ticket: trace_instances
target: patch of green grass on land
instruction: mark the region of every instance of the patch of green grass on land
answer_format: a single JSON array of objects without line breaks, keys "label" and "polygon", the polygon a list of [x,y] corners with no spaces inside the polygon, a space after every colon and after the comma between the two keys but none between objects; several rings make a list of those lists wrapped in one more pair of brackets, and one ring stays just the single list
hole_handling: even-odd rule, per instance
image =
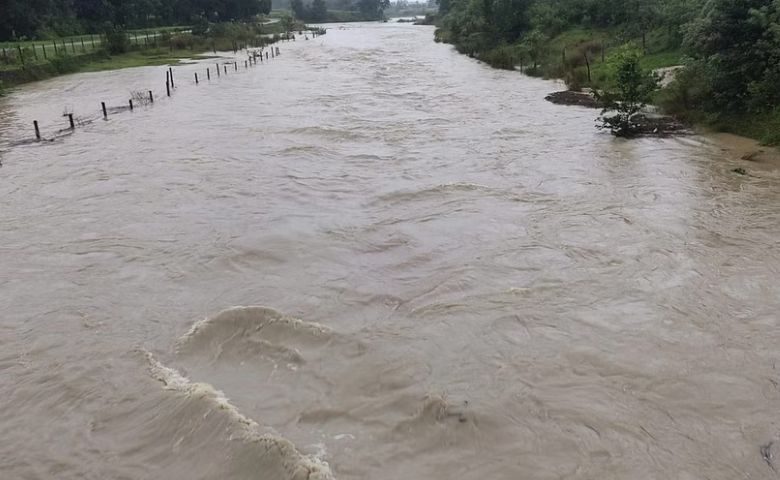
[{"label": "patch of green grass on land", "polygon": [[676,49],[668,51],[648,54],[639,59],[642,67],[648,70],[652,70],[681,65],[683,55],[681,51]]},{"label": "patch of green grass on land", "polygon": [[78,68],[77,72],[91,72],[147,66],[154,66],[174,64],[178,63],[182,59],[197,57],[196,53],[184,51],[177,51],[171,52],[167,50],[160,50],[133,51],[88,62]]},{"label": "patch of green grass on land", "polygon": [[717,130],[759,140],[762,144],[772,146],[780,146],[780,107],[773,111],[762,113],[756,113],[737,116],[727,116],[720,119],[714,123],[713,127]]}]

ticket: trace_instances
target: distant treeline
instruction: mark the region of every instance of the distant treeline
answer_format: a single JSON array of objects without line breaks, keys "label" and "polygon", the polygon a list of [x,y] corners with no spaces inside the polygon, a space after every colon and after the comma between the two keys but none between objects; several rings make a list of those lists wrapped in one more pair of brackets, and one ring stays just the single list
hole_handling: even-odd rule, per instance
[{"label": "distant treeline", "polygon": [[323,0],[290,0],[289,6],[296,18],[304,21],[313,22],[340,21],[361,20],[370,21],[382,19],[384,15],[384,11],[389,8],[391,4],[389,0],[333,0],[329,1]]},{"label": "distant treeline", "polygon": [[199,21],[219,22],[245,20],[262,13],[270,13],[272,0],[0,0],[0,41],[39,38],[49,38],[77,34],[104,31],[107,25],[128,28],[146,28],[155,26],[193,24]]}]

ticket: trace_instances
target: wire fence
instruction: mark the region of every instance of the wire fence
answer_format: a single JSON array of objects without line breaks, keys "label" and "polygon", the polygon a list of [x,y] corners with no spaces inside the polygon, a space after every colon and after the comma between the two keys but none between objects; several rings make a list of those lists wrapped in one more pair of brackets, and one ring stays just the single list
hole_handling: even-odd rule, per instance
[{"label": "wire fence", "polygon": [[[101,120],[107,121],[118,114],[131,112],[138,108],[149,108],[161,101],[172,99],[178,90],[176,73],[172,67],[165,67],[165,90],[143,89],[130,92],[129,98],[122,104],[110,105],[104,101],[94,103],[100,108],[82,115],[77,115],[71,111],[64,112],[61,120],[48,122],[44,125],[35,120],[33,122],[34,137],[11,143],[10,146],[38,143],[44,144],[75,133],[77,129],[94,123]],[[243,44],[235,53],[243,55],[237,59],[227,59],[211,64],[200,64],[204,67],[192,73],[193,77],[185,84],[197,86],[205,82],[210,82],[242,72],[264,63],[269,63],[281,54],[280,47],[272,45],[267,48],[264,44],[258,48]],[[327,30],[319,29],[306,33],[305,38],[314,37],[325,34]],[[296,41],[295,35],[272,39],[274,41]]]}]

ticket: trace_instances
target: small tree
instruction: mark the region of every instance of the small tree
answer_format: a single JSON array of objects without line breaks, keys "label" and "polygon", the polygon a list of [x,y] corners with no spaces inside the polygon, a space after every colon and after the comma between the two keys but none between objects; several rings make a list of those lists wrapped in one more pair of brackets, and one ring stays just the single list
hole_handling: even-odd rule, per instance
[{"label": "small tree", "polygon": [[326,4],[324,0],[313,0],[310,11],[311,21],[318,22],[322,22],[326,21],[327,17],[327,8]]},{"label": "small tree", "polygon": [[529,73],[536,74],[540,63],[546,54],[549,42],[549,38],[539,30],[535,29],[527,34],[523,39],[522,48],[528,55],[532,64],[532,69]]},{"label": "small tree", "polygon": [[292,16],[288,14],[284,14],[281,18],[280,20],[280,24],[284,31],[287,34],[293,30],[294,25],[294,21]]},{"label": "small tree", "polygon": [[[605,106],[601,114],[599,128],[608,128],[615,136],[629,137],[635,135],[638,130],[638,125],[632,123],[632,117],[645,107],[650,100],[652,94],[657,88],[657,79],[648,72],[644,71],[640,64],[640,51],[630,47],[625,47],[611,56],[608,63],[611,84],[609,89],[599,95]],[[606,115],[609,111],[612,115]]]},{"label": "small tree", "polygon": [[130,42],[125,30],[121,27],[106,23],[104,26],[103,31],[106,41],[106,48],[110,54],[119,54],[127,52],[130,48]]}]

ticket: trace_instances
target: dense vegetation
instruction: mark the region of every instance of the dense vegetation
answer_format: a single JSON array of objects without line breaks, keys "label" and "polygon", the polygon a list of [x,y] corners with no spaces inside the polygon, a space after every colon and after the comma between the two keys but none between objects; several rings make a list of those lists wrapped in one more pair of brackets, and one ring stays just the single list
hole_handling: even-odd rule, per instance
[{"label": "dense vegetation", "polygon": [[673,113],[763,138],[768,142],[780,143],[780,0],[440,0],[437,39],[454,44],[459,51],[483,60],[498,68],[521,68],[528,73],[565,79],[571,89],[586,86],[607,89],[615,85],[607,66],[609,56],[628,43],[640,52],[639,65],[645,69],[685,64],[685,69],[679,72],[670,86],[657,94],[656,100]]},{"label": "dense vegetation", "polygon": [[390,7],[390,0],[313,0],[309,1],[299,0],[291,0],[289,6],[296,18],[309,22],[354,21],[370,21],[382,19],[384,15],[384,11]]},{"label": "dense vegetation", "polygon": [[189,25],[201,19],[211,22],[222,22],[246,20],[262,13],[269,13],[271,8],[271,0],[64,0],[0,0],[0,41],[28,38],[43,38],[103,31],[106,24],[127,28],[145,28],[164,25]]}]

